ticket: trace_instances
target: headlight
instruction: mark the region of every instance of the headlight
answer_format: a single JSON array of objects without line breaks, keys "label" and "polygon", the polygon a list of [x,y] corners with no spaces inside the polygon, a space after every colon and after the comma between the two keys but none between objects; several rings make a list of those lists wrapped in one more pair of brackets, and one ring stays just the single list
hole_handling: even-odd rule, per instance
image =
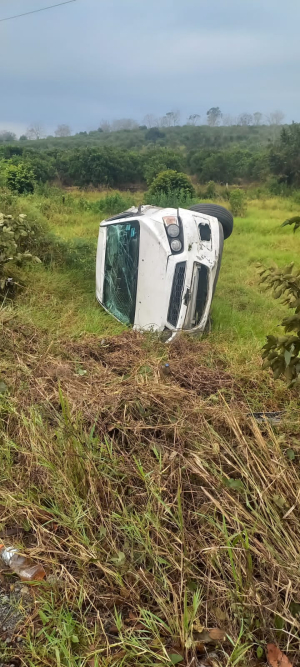
[{"label": "headlight", "polygon": [[179,236],[180,230],[178,225],[176,224],[172,224],[167,227],[167,234],[172,238]]},{"label": "headlight", "polygon": [[179,252],[182,248],[182,244],[180,240],[176,239],[175,239],[170,243],[171,249],[175,252]]}]

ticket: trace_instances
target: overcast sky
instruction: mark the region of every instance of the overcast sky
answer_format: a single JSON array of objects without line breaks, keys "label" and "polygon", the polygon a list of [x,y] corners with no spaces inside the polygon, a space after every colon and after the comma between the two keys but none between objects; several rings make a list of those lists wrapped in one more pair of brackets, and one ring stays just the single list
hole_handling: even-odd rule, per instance
[{"label": "overcast sky", "polygon": [[[191,113],[200,113],[203,119],[210,106],[220,106],[223,113],[233,114],[260,111],[265,114],[276,109],[284,110],[287,121],[300,120],[300,42],[299,37],[300,3],[294,0],[184,0],[78,0],[74,3],[0,24],[0,129],[23,131],[33,122],[41,122],[50,133],[60,123],[69,123],[73,131],[97,129],[102,119],[130,117],[141,121],[147,112],[161,116],[172,109],[180,109],[182,122]],[[0,0],[0,18],[44,7],[60,0]]]}]

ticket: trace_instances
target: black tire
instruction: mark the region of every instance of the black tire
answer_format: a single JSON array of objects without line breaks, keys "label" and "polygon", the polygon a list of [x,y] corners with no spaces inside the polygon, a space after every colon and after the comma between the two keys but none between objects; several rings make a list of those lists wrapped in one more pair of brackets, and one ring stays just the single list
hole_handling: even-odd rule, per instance
[{"label": "black tire", "polygon": [[224,242],[224,233],[222,224],[219,222],[220,239],[219,242],[220,243],[219,250],[219,255],[217,269],[213,287],[213,295],[214,295],[216,288],[220,271],[222,259],[223,250]]},{"label": "black tire", "polygon": [[215,204],[205,203],[199,203],[201,204],[192,205],[189,210],[190,210],[212,216],[217,218],[221,224],[223,228],[224,235],[224,239],[228,239],[231,234],[233,229],[233,217],[230,211],[223,207]]}]

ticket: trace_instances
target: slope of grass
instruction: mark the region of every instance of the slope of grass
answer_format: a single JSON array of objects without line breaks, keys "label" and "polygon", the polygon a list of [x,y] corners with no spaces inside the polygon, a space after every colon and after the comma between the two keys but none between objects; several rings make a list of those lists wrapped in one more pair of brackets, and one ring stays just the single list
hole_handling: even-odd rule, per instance
[{"label": "slope of grass", "polygon": [[264,292],[259,284],[258,263],[267,266],[276,264],[281,265],[297,262],[300,251],[300,237],[293,235],[292,230],[281,229],[281,223],[289,216],[297,211],[297,204],[277,198],[264,201],[259,200],[248,203],[248,215],[244,218],[236,218],[233,236],[225,243],[222,266],[213,307],[214,328],[217,339],[233,346],[235,353],[245,350],[248,356],[261,348],[267,334],[274,331],[286,312],[285,307],[279,302],[274,300],[269,292]]},{"label": "slope of grass", "polygon": [[[214,340],[223,346],[230,358],[236,355],[255,357],[257,362],[257,356],[267,334],[275,330],[287,310],[268,293],[264,292],[259,284],[259,277],[257,267],[259,263],[268,266],[275,263],[282,265],[298,260],[300,249],[300,235],[293,235],[292,230],[281,227],[282,221],[298,211],[299,205],[287,199],[277,198],[272,199],[248,201],[248,212],[246,218],[236,218],[233,236],[225,243],[221,272],[213,305]],[[82,195],[75,191],[63,196],[59,191],[54,200],[49,197],[27,197],[18,204],[19,208],[38,219],[46,219],[52,230],[65,241],[76,239],[87,240],[96,246],[100,220],[109,213],[77,208]],[[59,317],[65,318],[65,303],[70,297],[69,285],[73,280],[75,288],[71,297],[71,302],[76,310],[75,302],[78,297],[78,317],[83,323],[82,329],[92,330],[89,322],[103,321],[112,333],[120,331],[119,325],[112,319],[102,314],[94,298],[94,266],[91,258],[90,279],[83,282],[81,272],[73,268],[73,274],[56,271],[50,275],[44,268],[36,268],[37,282],[45,295],[45,303],[49,303],[49,290],[53,290],[59,328]],[[22,302],[25,308],[33,309],[37,296],[31,286]],[[92,193],[84,193],[85,201],[94,203],[106,197],[106,193]],[[43,303],[44,299],[40,299],[38,307],[40,311],[40,321],[47,322],[47,313],[43,314]],[[72,317],[68,319],[71,333],[79,330]],[[136,193],[135,198],[136,204],[142,200],[142,193]],[[35,283],[35,278],[31,270],[29,281]],[[82,310],[86,313],[82,321]],[[66,201],[62,204],[62,195]],[[62,298],[57,298],[59,292]]]},{"label": "slope of grass", "polygon": [[[1,659],[17,665],[55,667],[168,666],[175,663],[189,665],[194,658],[207,666],[254,665],[270,640],[276,641],[298,665],[300,601],[298,499],[300,469],[298,395],[260,369],[260,349],[266,334],[274,330],[286,309],[260,288],[255,264],[298,261],[300,238],[279,226],[297,207],[291,202],[277,199],[250,202],[247,218],[237,219],[234,234],[225,244],[223,264],[213,308],[214,328],[210,338],[201,341],[181,340],[169,347],[152,336],[141,336],[127,331],[100,308],[94,297],[93,252],[85,266],[54,261],[48,266],[30,266],[20,275],[25,284],[13,304],[5,303],[0,312],[0,378],[9,389],[0,395],[0,494],[2,539],[16,544],[47,567],[47,582],[31,589],[33,614],[19,631],[22,642],[5,643],[5,632],[0,633]],[[62,200],[58,197],[33,197],[12,203],[14,207],[48,223],[65,241],[81,237],[96,245],[99,214]],[[248,414],[253,410],[285,410],[283,421],[277,426],[257,425]],[[18,527],[19,533],[13,539],[6,531]],[[168,361],[169,373],[162,371]]]}]

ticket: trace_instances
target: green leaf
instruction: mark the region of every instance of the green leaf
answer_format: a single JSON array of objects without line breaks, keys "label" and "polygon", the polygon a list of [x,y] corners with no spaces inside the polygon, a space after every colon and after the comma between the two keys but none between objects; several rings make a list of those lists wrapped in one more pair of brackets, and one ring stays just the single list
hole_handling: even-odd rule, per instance
[{"label": "green leaf", "polygon": [[276,505],[281,509],[282,509],[285,507],[286,503],[285,499],[283,497],[276,494],[273,496],[273,500]]},{"label": "green leaf", "polygon": [[87,374],[87,370],[83,369],[84,368],[79,367],[76,374],[79,376],[85,376]]},{"label": "green leaf", "polygon": [[4,381],[0,380],[0,394],[3,394],[7,392],[8,391],[8,387]]},{"label": "green leaf", "polygon": [[300,613],[300,604],[292,600],[289,608],[291,613],[293,617],[297,617]]},{"label": "green leaf", "polygon": [[187,582],[186,584],[188,589],[192,592],[193,592],[197,591],[198,587],[197,583],[195,581],[191,580],[187,580]]},{"label": "green leaf", "polygon": [[293,353],[292,351],[286,350],[285,349],[284,358],[287,366],[288,366],[291,360]]},{"label": "green leaf", "polygon": [[61,667],[61,663],[60,654],[59,648],[56,646],[54,646],[54,650],[56,658],[57,663],[57,667]]},{"label": "green leaf", "polygon": [[277,630],[282,630],[284,627],[285,623],[284,619],[280,616],[279,615],[275,615],[274,621],[274,625]]},{"label": "green leaf", "polygon": [[39,610],[39,615],[41,620],[43,624],[43,625],[47,625],[49,621],[49,619],[47,615],[41,610]]},{"label": "green leaf", "polygon": [[71,639],[72,643],[79,643],[79,639],[77,635],[72,635]]},{"label": "green leaf", "polygon": [[183,661],[184,659],[182,655],[178,654],[169,654],[169,658],[172,665],[175,665]]},{"label": "green leaf", "polygon": [[99,539],[104,538],[102,537],[106,537],[107,531],[105,527],[106,526],[101,526],[99,529],[98,533]]},{"label": "green leaf", "polygon": [[244,485],[241,479],[235,479],[229,478],[231,479],[225,479],[225,485],[229,488],[238,491],[244,491],[245,489]]},{"label": "green leaf", "polygon": [[295,458],[295,452],[292,448],[288,449],[286,453],[288,458],[289,458],[290,461],[293,461]]},{"label": "green leaf", "polygon": [[264,653],[264,651],[263,647],[259,646],[258,645],[256,652],[257,658],[259,658],[259,659],[263,657]]},{"label": "green leaf", "polygon": [[119,551],[117,557],[111,558],[112,562],[114,562],[117,566],[121,566],[124,565],[126,558],[124,552]]}]

